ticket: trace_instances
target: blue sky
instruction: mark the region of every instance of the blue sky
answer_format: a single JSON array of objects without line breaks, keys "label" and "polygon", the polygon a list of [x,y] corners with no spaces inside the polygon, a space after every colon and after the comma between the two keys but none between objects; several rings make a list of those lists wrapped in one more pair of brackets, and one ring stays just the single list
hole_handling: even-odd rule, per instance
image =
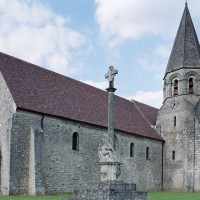
[{"label": "blue sky", "polygon": [[[100,88],[105,90],[107,83],[104,76],[111,64],[118,69],[119,73],[116,77],[116,84],[117,89],[116,94],[125,98],[138,100],[156,107],[160,107],[162,102],[163,75],[168,61],[172,46],[185,5],[185,1],[181,0],[122,0],[26,0],[0,0],[0,51],[57,72]],[[187,2],[198,36],[200,33],[200,1],[191,0]]]}]

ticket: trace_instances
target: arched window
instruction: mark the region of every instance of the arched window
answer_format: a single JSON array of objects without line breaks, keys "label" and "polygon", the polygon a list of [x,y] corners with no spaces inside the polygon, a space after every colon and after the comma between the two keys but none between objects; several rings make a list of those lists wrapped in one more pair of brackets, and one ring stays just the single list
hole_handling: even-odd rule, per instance
[{"label": "arched window", "polygon": [[189,94],[193,94],[194,92],[194,87],[193,78],[189,78]]},{"label": "arched window", "polygon": [[175,160],[175,151],[172,151],[172,160]]},{"label": "arched window", "polygon": [[130,157],[134,157],[134,143],[131,143],[130,146]]},{"label": "arched window", "polygon": [[174,96],[177,95],[178,95],[178,80],[176,78],[174,81]]},{"label": "arched window", "polygon": [[150,151],[149,147],[146,147],[146,160],[149,160],[150,158]]},{"label": "arched window", "polygon": [[174,126],[176,126],[176,116],[174,116]]},{"label": "arched window", "polygon": [[74,132],[76,133],[73,133],[72,138],[72,150],[77,150],[78,152],[79,148],[79,137],[78,133]]},{"label": "arched window", "polygon": [[117,152],[119,147],[118,144],[118,139],[115,133],[114,136],[114,142],[113,146],[114,144],[113,148],[114,146],[114,151]]}]

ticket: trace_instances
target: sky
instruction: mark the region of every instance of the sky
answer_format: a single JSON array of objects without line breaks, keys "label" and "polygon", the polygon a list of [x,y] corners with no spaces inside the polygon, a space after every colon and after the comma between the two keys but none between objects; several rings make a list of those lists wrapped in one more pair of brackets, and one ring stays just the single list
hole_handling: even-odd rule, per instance
[{"label": "sky", "polygon": [[[123,97],[130,100],[133,99],[158,108],[162,105],[163,96],[162,91],[164,74],[178,27],[180,22],[185,5],[184,0],[91,0],[0,0],[0,51],[13,56],[75,79],[99,88],[105,90],[108,85],[105,75],[107,73],[109,66],[113,66],[119,71],[115,78],[116,95]],[[200,35],[200,1],[194,0],[188,0],[188,6],[198,35]]]}]

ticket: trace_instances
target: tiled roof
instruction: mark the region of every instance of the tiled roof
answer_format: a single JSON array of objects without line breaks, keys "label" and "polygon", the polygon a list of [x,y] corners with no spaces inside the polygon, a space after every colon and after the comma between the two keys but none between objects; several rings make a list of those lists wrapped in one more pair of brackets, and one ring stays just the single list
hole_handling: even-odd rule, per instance
[{"label": "tiled roof", "polygon": [[134,103],[135,103],[136,106],[144,117],[149,123],[151,125],[156,125],[157,115],[158,111],[159,111],[158,109],[153,107],[137,101],[133,100],[130,100]]},{"label": "tiled roof", "polygon": [[188,7],[186,2],[186,4],[180,24],[172,50],[166,70],[165,75],[165,76],[170,72],[183,68],[200,68],[200,48],[199,43],[195,29],[192,21]]},{"label": "tiled roof", "polygon": [[[0,69],[16,104],[18,108],[59,117],[105,127],[107,127],[107,92],[88,85],[70,78],[45,69],[21,60],[2,53],[0,53]],[[156,139],[163,140],[159,134],[153,129],[145,118],[138,109],[140,106],[143,113],[145,112],[149,113],[148,119],[155,121],[157,113],[155,112],[151,112],[152,108],[143,104],[142,107],[137,102],[138,107],[132,102],[117,96],[115,96],[115,129],[129,133]]]}]

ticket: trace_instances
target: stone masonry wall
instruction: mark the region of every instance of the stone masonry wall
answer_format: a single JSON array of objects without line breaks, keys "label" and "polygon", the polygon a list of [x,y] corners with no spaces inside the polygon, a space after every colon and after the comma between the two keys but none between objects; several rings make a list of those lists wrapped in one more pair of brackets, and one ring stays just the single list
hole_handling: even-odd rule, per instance
[{"label": "stone masonry wall", "polygon": [[[38,152],[37,146],[41,146],[40,141],[36,141],[39,143],[36,146],[35,143],[37,136],[38,132],[41,128],[42,116],[31,113],[30,115],[21,114],[18,110],[13,117],[13,124],[11,136],[11,146],[10,177],[10,194],[32,194],[37,191],[36,183],[35,183],[38,177],[41,173],[40,171],[41,167],[37,170],[37,166],[44,164],[37,162],[42,155],[36,153]],[[37,184],[41,184],[41,183],[42,176]],[[30,138],[32,133],[32,139]]]},{"label": "stone masonry wall", "polygon": [[[107,134],[106,130],[95,127],[53,118],[46,117],[44,121],[45,149],[46,192],[54,193],[57,188],[57,192],[72,191],[77,184],[87,183],[92,181],[96,182],[100,180],[100,171],[98,153],[98,148],[102,143]],[[161,189],[161,185],[162,153],[161,155],[162,147],[162,142],[134,136],[118,132],[116,133],[117,143],[117,148],[118,154],[122,163],[122,172],[120,180],[130,183],[136,183],[138,190],[157,190]],[[72,135],[76,131],[79,135],[79,142],[80,146],[79,151],[72,150]],[[134,141],[135,147],[135,156],[130,159],[130,143]],[[150,159],[146,161],[146,149],[147,145],[150,149]]]},{"label": "stone masonry wall", "polygon": [[[199,143],[200,145],[199,129],[196,124],[197,122],[197,116],[195,116],[195,106],[200,98],[193,95],[185,95],[183,96],[175,96],[177,97],[167,99],[164,104],[160,110],[158,115],[157,126],[166,141],[164,147],[164,190],[184,190],[191,191],[195,190],[195,185],[197,186],[196,189],[199,190],[199,186],[200,180],[198,174],[198,178],[195,178],[195,172],[197,174],[200,168],[200,163],[196,161],[197,157],[196,154],[197,154]],[[174,150],[175,154],[175,157],[172,156]]]},{"label": "stone masonry wall", "polygon": [[[159,190],[162,188],[161,182],[162,176],[162,142],[155,140],[148,139],[135,136],[134,137],[130,137],[130,135],[124,134],[118,134],[119,143],[121,143],[120,148],[120,159],[123,164],[122,165],[122,171],[121,178],[122,180],[126,180],[126,182],[131,183],[133,180],[136,184],[138,190],[142,191]],[[130,157],[130,147],[131,143],[134,143],[134,153],[133,157]],[[146,160],[146,148],[149,147],[150,154],[150,158]]]},{"label": "stone masonry wall", "polygon": [[[44,150],[44,172],[45,190],[46,194],[72,191],[78,185],[92,182],[96,182],[100,180],[100,170],[98,154],[98,147],[103,144],[103,141],[107,134],[107,130],[103,128],[92,126],[85,124],[57,118],[45,116],[42,119],[42,116],[23,111],[18,111],[14,119],[13,126],[13,148],[12,155],[13,160],[11,189],[13,193],[28,193],[29,162],[30,127],[41,126],[43,127],[44,142],[43,146]],[[116,134],[117,142],[116,149],[122,163],[122,172],[119,179],[129,183],[136,183],[138,190],[157,190],[161,189],[162,149],[162,142],[125,133],[117,132]],[[72,135],[76,131],[79,135],[79,150],[72,150]],[[135,144],[135,150],[134,157],[130,157],[130,144],[131,142]],[[146,161],[146,147],[149,147],[150,151],[150,159]]]},{"label": "stone masonry wall", "polygon": [[194,137],[195,141],[194,146],[194,158],[195,156],[194,169],[193,171],[194,175],[193,183],[194,187],[194,191],[200,191],[200,180],[199,182],[200,178],[200,100],[197,105],[195,107],[195,112],[196,116],[195,121],[195,133]]},{"label": "stone masonry wall", "polygon": [[16,106],[8,88],[3,77],[1,73],[0,74],[0,150],[1,154],[0,163],[0,192],[5,195],[8,195],[9,193],[10,170],[10,136],[12,124],[12,118],[13,114],[16,110]]}]

